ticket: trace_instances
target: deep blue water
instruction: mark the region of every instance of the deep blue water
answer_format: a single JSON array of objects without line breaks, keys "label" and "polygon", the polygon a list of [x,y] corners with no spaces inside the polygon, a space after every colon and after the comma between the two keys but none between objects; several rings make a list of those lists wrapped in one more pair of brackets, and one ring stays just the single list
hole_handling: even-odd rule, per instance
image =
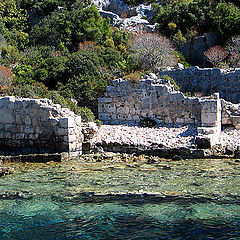
[{"label": "deep blue water", "polygon": [[[16,173],[0,179],[0,240],[18,240],[22,239],[37,240],[89,239],[104,240],[112,239],[127,240],[153,240],[172,239],[181,240],[216,239],[221,240],[240,239],[239,165],[232,165],[225,161],[215,160],[207,163],[201,162],[176,163],[160,162],[171,166],[170,170],[164,171],[159,167],[150,171],[127,167],[122,169],[120,164],[110,166],[109,163],[100,165],[92,164],[64,163],[48,165],[44,164],[21,164],[15,165]],[[197,173],[201,167],[201,176]],[[192,170],[186,171],[190,166]]]}]

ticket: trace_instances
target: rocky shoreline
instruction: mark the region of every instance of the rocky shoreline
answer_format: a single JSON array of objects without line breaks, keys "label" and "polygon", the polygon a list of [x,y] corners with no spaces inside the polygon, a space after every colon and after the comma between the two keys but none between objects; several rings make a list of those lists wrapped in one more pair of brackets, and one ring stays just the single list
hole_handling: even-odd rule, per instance
[{"label": "rocky shoreline", "polygon": [[[191,125],[187,126],[180,126],[168,124],[163,125],[159,124],[154,127],[144,127],[137,125],[101,125],[98,129],[95,124],[91,123],[86,125],[83,133],[86,138],[83,147],[83,153],[82,157],[87,161],[96,158],[100,159],[109,153],[111,156],[115,154],[125,154],[138,157],[144,155],[149,158],[154,157],[170,159],[176,161],[186,159],[217,158],[240,158],[240,130],[230,129],[222,130],[219,137],[219,144],[218,144],[211,148],[200,148],[197,143],[198,135],[197,128]],[[76,156],[72,156],[66,153],[61,153],[49,154],[8,155],[0,156],[0,176],[1,176],[13,173],[13,169],[6,167],[5,164],[12,162],[43,162],[47,163],[52,162],[60,162]],[[206,136],[202,135],[203,139]]]},{"label": "rocky shoreline", "polygon": [[[166,158],[171,158],[175,160],[179,159],[194,158],[221,157],[231,157],[240,158],[240,131],[235,129],[229,129],[221,131],[219,138],[219,144],[217,144],[213,147],[203,146],[198,144],[198,140],[199,136],[197,132],[197,128],[193,126],[181,126],[165,125],[163,126],[159,125],[153,128],[127,125],[102,125],[92,139],[93,150],[104,152],[104,151],[111,152],[118,152],[134,154],[143,154],[163,157]],[[205,136],[201,135],[202,139],[205,140]]]}]

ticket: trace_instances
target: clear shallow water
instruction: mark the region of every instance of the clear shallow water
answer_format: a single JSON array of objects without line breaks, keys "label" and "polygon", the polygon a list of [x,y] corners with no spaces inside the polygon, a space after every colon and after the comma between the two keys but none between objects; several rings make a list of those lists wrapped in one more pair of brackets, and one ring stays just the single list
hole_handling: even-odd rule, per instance
[{"label": "clear shallow water", "polygon": [[240,163],[235,160],[192,160],[172,162],[164,159],[148,165],[145,160],[136,162],[129,159],[111,161],[107,159],[101,162],[79,160],[60,163],[40,164],[24,164],[20,163],[12,164],[16,171],[14,175],[5,176],[0,179],[0,239],[6,240],[25,239],[100,239],[232,239],[240,239]]}]

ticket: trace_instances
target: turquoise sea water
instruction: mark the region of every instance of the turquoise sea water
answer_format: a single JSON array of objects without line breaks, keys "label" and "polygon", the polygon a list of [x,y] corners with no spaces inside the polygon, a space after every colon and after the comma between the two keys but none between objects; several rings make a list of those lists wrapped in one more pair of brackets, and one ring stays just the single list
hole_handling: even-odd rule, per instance
[{"label": "turquoise sea water", "polygon": [[240,165],[238,160],[228,159],[190,160],[172,162],[163,159],[150,164],[143,161],[135,162],[130,159],[123,161],[87,161],[80,159],[61,163],[37,164],[30,163],[26,164],[20,163],[11,164],[15,169],[15,174],[0,178],[0,240],[33,239],[39,240],[66,239],[154,239],[240,239]]}]

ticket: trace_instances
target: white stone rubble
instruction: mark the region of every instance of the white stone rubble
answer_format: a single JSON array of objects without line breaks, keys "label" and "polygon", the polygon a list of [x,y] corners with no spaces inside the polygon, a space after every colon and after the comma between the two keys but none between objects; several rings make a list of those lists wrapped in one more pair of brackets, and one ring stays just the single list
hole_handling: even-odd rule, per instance
[{"label": "white stone rubble", "polygon": [[231,129],[233,130],[222,131],[220,135],[222,140],[222,145],[225,146],[240,147],[240,130],[235,129]]},{"label": "white stone rubble", "polygon": [[[135,126],[123,125],[102,125],[93,139],[93,143],[100,143],[104,141],[107,143],[112,143],[116,142],[121,144],[125,144],[140,145],[149,146],[155,144],[157,145],[162,144],[164,147],[171,148],[189,147],[194,145],[194,140],[197,134],[196,128],[192,127],[185,126],[179,127],[170,127],[168,126],[151,128]],[[235,147],[235,148],[240,147],[240,130],[233,129],[229,130],[222,131],[220,135],[222,144],[222,146],[226,146]]]},{"label": "white stone rubble", "polygon": [[182,126],[184,127],[158,127],[152,128],[135,126],[121,125],[102,125],[93,139],[93,142],[96,143],[104,141],[107,143],[111,143],[116,142],[122,144],[128,144],[149,146],[155,144],[159,145],[160,144],[164,145],[164,147],[174,148],[175,147],[187,147],[191,146],[195,136],[198,133],[194,127]]}]

